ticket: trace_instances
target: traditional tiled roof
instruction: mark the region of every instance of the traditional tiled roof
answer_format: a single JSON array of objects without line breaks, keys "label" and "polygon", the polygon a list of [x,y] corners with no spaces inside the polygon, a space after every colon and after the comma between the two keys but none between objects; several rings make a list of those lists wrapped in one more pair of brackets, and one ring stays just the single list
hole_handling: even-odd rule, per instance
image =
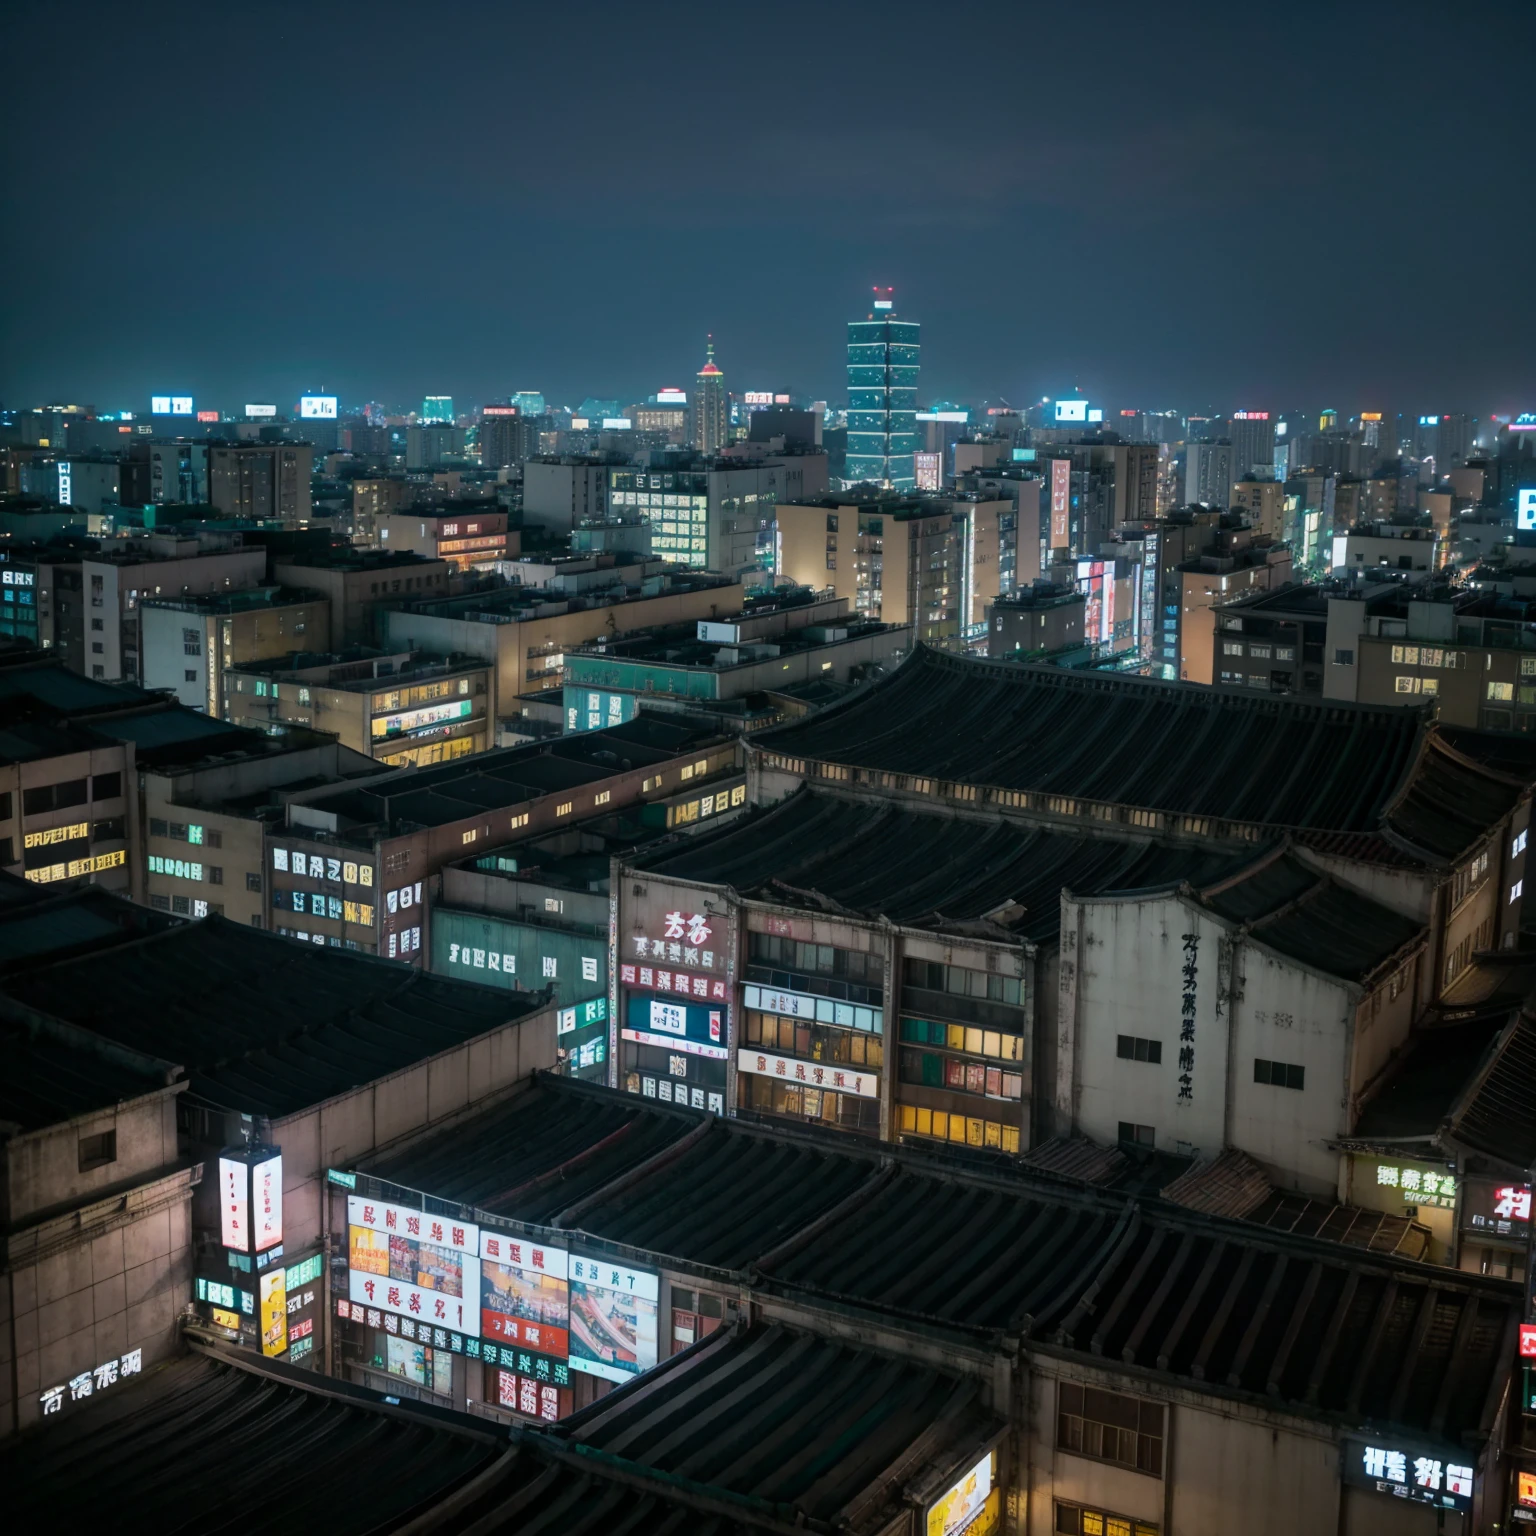
[{"label": "traditional tiled roof", "polygon": [[1384,833],[1402,849],[1430,862],[1451,859],[1469,847],[1521,797],[1528,783],[1496,752],[1481,755],[1462,737],[1455,746],[1419,711],[1245,693],[1107,674],[971,660],[919,647],[906,664],[841,705],[755,737],[748,749],[797,762],[834,764],[902,778],[1029,793],[1279,829],[1347,833]]},{"label": "traditional tiled roof", "polygon": [[510,993],[423,974],[401,964],[340,950],[303,945],[214,917],[9,975],[3,990],[19,1002],[146,1054],[185,1066],[189,1101],[279,1118],[445,1051],[545,1006],[544,993]]},{"label": "traditional tiled roof", "polygon": [[[544,1127],[591,1104],[624,1105],[667,1126],[663,1146],[632,1132],[640,1158],[614,1157],[608,1188],[589,1189],[551,1221],[665,1264],[723,1267],[771,1294],[867,1313],[977,1341],[1018,1334],[1041,1347],[1129,1363],[1337,1423],[1385,1423],[1452,1441],[1485,1435],[1511,1364],[1520,1293],[1508,1283],[1425,1267],[1375,1252],[1395,1230],[1345,1231],[1341,1243],[1291,1233],[1279,1209],[1261,1215],[1273,1228],[1186,1211],[1154,1195],[1069,1185],[1070,1171],[980,1170],[938,1151],[853,1145],[835,1133],[770,1129],[687,1110],[655,1108],[615,1091],[543,1077],[476,1125],[437,1132],[383,1164],[395,1180],[452,1197],[453,1186],[433,1188],[419,1175],[479,1167],[488,1140],[506,1149],[522,1179],[573,1155],[566,1145],[535,1161],[517,1152],[519,1117]],[[600,1147],[606,1122],[594,1118],[579,1140]],[[745,1205],[763,1217],[760,1232],[733,1207]],[[1325,1234],[1336,1221],[1319,1208],[1316,1227]],[[1306,1213],[1292,1213],[1289,1225],[1306,1230]]]},{"label": "traditional tiled roof", "polygon": [[1059,931],[1061,890],[1118,892],[1213,880],[1251,859],[1207,846],[1169,846],[1035,829],[993,817],[965,817],[803,789],[770,809],[752,813],[708,834],[670,839],[643,853],[634,866],[662,875],[730,887],[749,897],[817,910],[883,917],[917,927],[989,920],[1002,929],[1036,940],[1053,937]]}]

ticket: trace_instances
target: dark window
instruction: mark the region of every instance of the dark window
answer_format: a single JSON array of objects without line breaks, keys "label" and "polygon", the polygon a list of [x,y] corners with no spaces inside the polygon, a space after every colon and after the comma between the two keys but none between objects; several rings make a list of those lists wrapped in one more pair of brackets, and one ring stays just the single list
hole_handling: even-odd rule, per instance
[{"label": "dark window", "polygon": [[91,799],[96,800],[115,799],[121,797],[122,791],[121,772],[112,772],[93,776],[91,790]]},{"label": "dark window", "polygon": [[1058,1387],[1058,1448],[1122,1465],[1161,1478],[1163,1467],[1164,1406],[1127,1395],[1062,1381]]},{"label": "dark window", "polygon": [[119,817],[105,819],[94,823],[92,834],[92,842],[123,840],[125,836],[124,819]]},{"label": "dark window", "polygon": [[78,1167],[80,1172],[85,1172],[116,1162],[116,1129],[80,1138],[78,1146]]},{"label": "dark window", "polygon": [[251,926],[260,930],[263,926],[263,918],[259,915],[253,915],[251,919]]},{"label": "dark window", "polygon": [[15,862],[14,843],[12,837],[0,838],[0,866],[9,866]]},{"label": "dark window", "polygon": [[197,675],[195,671],[184,671],[184,681],[188,683],[192,683],[197,681]]},{"label": "dark window", "polygon": [[1118,1140],[1123,1144],[1151,1147],[1155,1145],[1155,1127],[1126,1122],[1118,1122]]},{"label": "dark window", "polygon": [[12,792],[7,791],[0,794],[0,821],[7,821],[12,819],[14,813]]},{"label": "dark window", "polygon": [[1304,1091],[1304,1066],[1256,1058],[1254,1065],[1254,1082],[1264,1084]]},{"label": "dark window", "polygon": [[1157,1064],[1161,1063],[1161,1042],[1157,1040],[1119,1035],[1117,1043],[1117,1058]]},{"label": "dark window", "polygon": [[164,837],[168,836],[168,824],[164,819],[150,818],[149,825],[150,835]]},{"label": "dark window", "polygon": [[170,902],[167,896],[156,894],[151,894],[149,899],[151,907],[156,910],[166,911],[169,910]]},{"label": "dark window", "polygon": [[172,911],[179,915],[190,915],[190,898],[180,895],[172,896]]},{"label": "dark window", "polygon": [[26,815],[43,814],[52,810],[66,808],[86,803],[86,780],[82,779],[51,785],[33,787],[23,791],[23,810]]},{"label": "dark window", "polygon": [[246,883],[246,890],[253,892],[260,892],[262,889],[262,877],[260,873],[247,872],[245,879]]},{"label": "dark window", "polygon": [[104,654],[104,642],[92,642],[91,649],[93,654]]},{"label": "dark window", "polygon": [[54,809],[60,809],[88,803],[87,780],[83,779],[65,781],[53,786],[54,796]]},{"label": "dark window", "polygon": [[223,884],[223,870],[221,866],[207,865],[206,872],[208,883],[213,884]]}]

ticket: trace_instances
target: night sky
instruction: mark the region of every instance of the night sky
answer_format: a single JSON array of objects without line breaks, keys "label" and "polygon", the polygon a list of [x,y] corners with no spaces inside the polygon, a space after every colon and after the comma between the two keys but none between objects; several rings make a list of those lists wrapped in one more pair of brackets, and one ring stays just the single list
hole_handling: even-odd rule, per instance
[{"label": "night sky", "polygon": [[1528,166],[1536,3],[1162,5],[570,4],[12,4],[6,8],[0,403],[18,407],[54,399],[142,410],[150,392],[187,392],[223,410],[325,388],[350,405],[450,392],[461,407],[529,387],[572,405],[588,394],[629,400],[692,379],[711,329],[731,388],[793,388],[844,401],[843,323],[864,312],[871,283],[894,283],[899,313],[923,321],[922,397],[1025,401],[1081,388],[1108,406],[1195,410],[1244,406],[1503,411],[1536,408],[1536,210]]}]

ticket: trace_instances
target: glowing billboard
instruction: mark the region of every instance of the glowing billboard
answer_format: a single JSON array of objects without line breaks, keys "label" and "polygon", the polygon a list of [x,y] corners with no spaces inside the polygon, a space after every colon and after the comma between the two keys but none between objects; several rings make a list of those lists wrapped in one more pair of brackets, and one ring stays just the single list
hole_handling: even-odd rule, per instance
[{"label": "glowing billboard", "polygon": [[316,419],[333,420],[337,418],[337,396],[305,396],[300,399],[300,418],[305,419]]}]

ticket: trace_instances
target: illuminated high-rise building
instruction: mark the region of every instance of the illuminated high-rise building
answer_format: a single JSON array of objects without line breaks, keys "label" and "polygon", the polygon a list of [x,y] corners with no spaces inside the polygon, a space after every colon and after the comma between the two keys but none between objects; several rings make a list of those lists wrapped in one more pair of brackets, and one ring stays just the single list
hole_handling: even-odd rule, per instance
[{"label": "illuminated high-rise building", "polygon": [[545,396],[540,391],[519,391],[511,397],[510,403],[518,407],[523,416],[536,416],[543,415],[546,409]]},{"label": "illuminated high-rise building", "polygon": [[707,362],[698,372],[690,406],[691,418],[689,436],[691,446],[704,455],[717,455],[727,444],[729,405],[724,376],[714,361],[714,348],[712,335],[707,338]]},{"label": "illuminated high-rise building", "polygon": [[848,324],[848,370],[849,392],[847,455],[844,478],[846,484],[870,483],[906,492],[916,489],[915,454],[918,446],[916,412],[920,349],[920,324],[895,318],[892,289],[876,287],[870,317]]},{"label": "illuminated high-rise building", "polygon": [[424,398],[421,415],[421,424],[426,425],[438,423],[452,425],[454,421],[453,401],[451,396],[429,396]]}]

